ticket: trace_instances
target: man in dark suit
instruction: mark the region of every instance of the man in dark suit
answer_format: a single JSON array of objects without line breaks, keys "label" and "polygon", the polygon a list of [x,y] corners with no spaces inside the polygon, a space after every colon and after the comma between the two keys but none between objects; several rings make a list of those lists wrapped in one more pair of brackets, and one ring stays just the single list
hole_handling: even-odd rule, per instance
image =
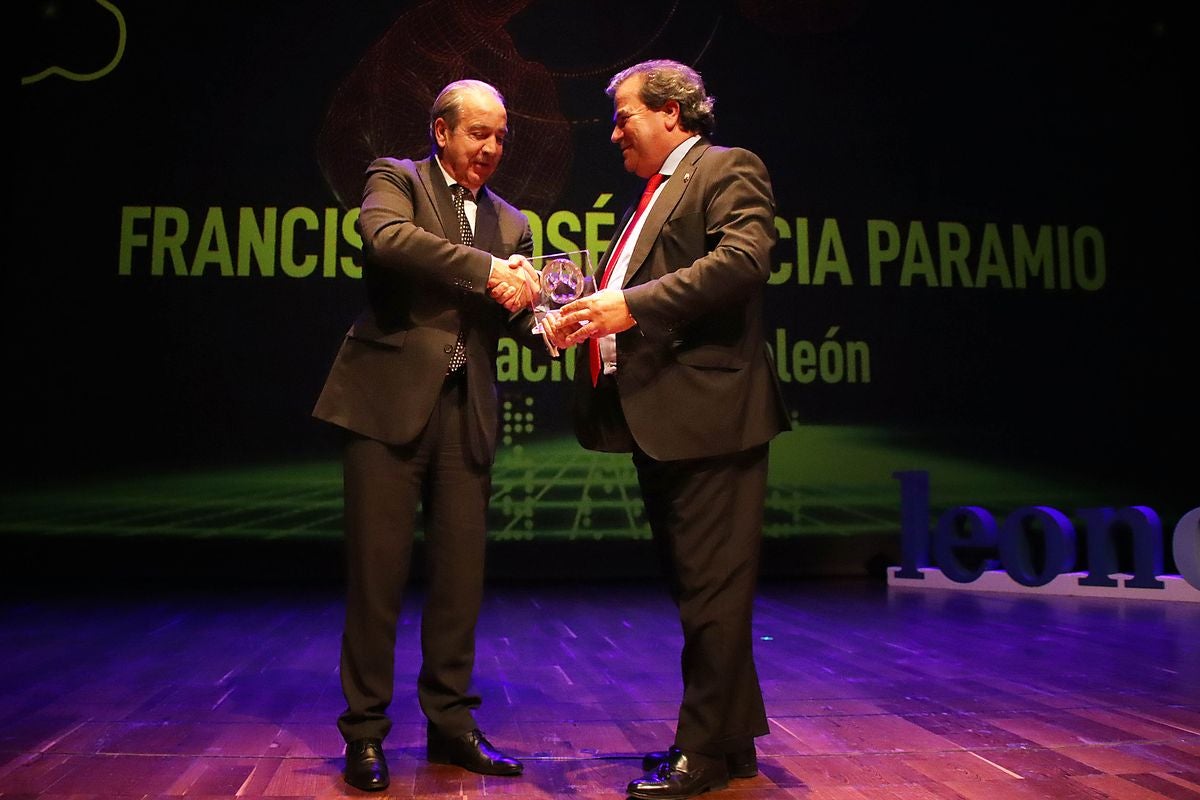
[{"label": "man in dark suit", "polygon": [[381,157],[369,166],[359,220],[364,252],[363,278],[369,306],[347,332],[314,410],[314,415],[345,430],[343,465],[348,591],[340,670],[347,707],[337,722],[347,744],[345,780],[357,789],[384,789],[390,781],[382,744],[392,725],[386,712],[393,695],[395,637],[401,597],[408,575],[418,503],[423,509],[428,580],[422,619],[418,700],[427,720],[427,759],[486,774],[517,775],[522,763],[496,750],[481,733],[472,714],[482,700],[470,690],[475,653],[475,628],[482,601],[487,507],[498,425],[495,361],[499,336],[507,332],[534,344],[527,309],[537,276],[526,258],[533,250],[527,217],[484,186],[500,161],[508,129],[503,99],[494,86],[466,79],[446,86],[435,100],[429,117],[433,156],[418,162]]},{"label": "man in dark suit", "polygon": [[629,783],[628,793],[635,798],[684,798],[726,786],[730,777],[750,777],[758,773],[754,738],[769,733],[753,656],[751,623],[766,494],[769,439],[791,426],[764,336],[762,301],[775,239],[773,193],[764,163],[747,149],[716,147],[707,138],[714,124],[712,104],[699,74],[683,64],[650,60],[617,74],[606,89],[615,104],[611,140],[620,147],[626,170],[648,180],[645,209],[629,215],[598,269],[609,274],[600,291],[566,306],[549,326],[552,340],[561,347],[592,340],[587,359],[575,375],[574,401],[577,437],[586,448],[602,451],[631,452],[648,520],[679,612],[684,636],[682,663],[683,694],[673,743],[668,751],[646,754],[644,776]]}]

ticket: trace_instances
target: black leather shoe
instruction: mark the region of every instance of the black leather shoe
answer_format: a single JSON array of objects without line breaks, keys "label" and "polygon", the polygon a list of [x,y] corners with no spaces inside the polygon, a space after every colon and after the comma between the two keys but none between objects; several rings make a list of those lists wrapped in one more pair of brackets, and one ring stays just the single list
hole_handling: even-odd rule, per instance
[{"label": "black leather shoe", "polygon": [[[755,777],[758,773],[756,750],[753,746],[744,750],[737,751],[726,754],[726,763],[730,778],[739,779],[746,779]],[[650,772],[667,759],[668,753],[664,751],[649,752],[643,757],[642,766],[643,771]]]},{"label": "black leather shoe", "polygon": [[630,782],[626,789],[628,796],[642,800],[684,800],[708,791],[727,787],[729,780],[729,773],[724,759],[706,757],[698,754],[688,753],[672,747],[664,761],[660,762],[653,771],[648,771],[643,777]]},{"label": "black leather shoe", "polygon": [[445,738],[430,730],[427,736],[427,760],[432,763],[449,764],[455,765],[479,774],[507,776],[519,775],[524,770],[521,762],[496,750],[477,728],[456,738]]},{"label": "black leather shoe", "polygon": [[385,789],[389,784],[389,774],[381,740],[376,738],[354,740],[347,744],[346,751],[345,781],[350,785],[361,790],[374,791]]}]

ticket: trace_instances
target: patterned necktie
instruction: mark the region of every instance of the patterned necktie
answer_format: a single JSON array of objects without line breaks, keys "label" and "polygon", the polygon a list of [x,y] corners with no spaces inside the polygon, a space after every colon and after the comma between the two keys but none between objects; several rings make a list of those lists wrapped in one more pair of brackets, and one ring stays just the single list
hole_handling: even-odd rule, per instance
[{"label": "patterned necktie", "polygon": [[[460,184],[455,184],[451,187],[453,202],[458,220],[460,236],[462,243],[469,246],[473,246],[473,233],[465,211],[465,196],[467,189]],[[446,374],[451,374],[462,368],[466,361],[465,342],[465,327],[460,327]]]},{"label": "patterned necktie", "polygon": [[[609,279],[629,236],[659,185],[668,176],[658,173],[649,178],[640,199],[637,207],[618,242],[608,259],[599,287],[603,289],[607,287]],[[590,373],[593,387],[597,385],[599,375],[602,367],[600,358],[599,337],[588,338]]]}]

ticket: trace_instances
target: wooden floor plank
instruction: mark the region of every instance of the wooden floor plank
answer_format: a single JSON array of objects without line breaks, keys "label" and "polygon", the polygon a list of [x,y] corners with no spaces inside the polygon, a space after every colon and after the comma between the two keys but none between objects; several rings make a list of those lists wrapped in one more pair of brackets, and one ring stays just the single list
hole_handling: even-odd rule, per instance
[{"label": "wooden floor plank", "polygon": [[1172,795],[1165,795],[1139,783],[1118,775],[1110,774],[1100,774],[1074,777],[1073,781],[1094,792],[1096,797],[1107,798],[1114,800],[1168,800]]},{"label": "wooden floor plank", "polygon": [[[760,773],[708,796],[716,800],[815,800],[1200,799],[1200,609],[1126,600],[902,591],[854,582],[773,582],[760,587],[754,641],[772,732],[758,740]],[[336,669],[343,609],[339,593],[326,587],[309,591],[202,592],[11,598],[0,605],[0,648],[13,656],[0,662],[0,798],[317,798],[364,796],[341,780],[342,742],[334,724],[342,702]],[[485,700],[477,715],[490,740],[527,763],[521,778],[485,777],[424,761],[425,724],[415,701],[421,600],[418,588],[407,598],[398,635],[395,725],[386,743],[394,783],[380,798],[622,798],[625,784],[640,773],[641,753],[670,744],[680,692],[678,620],[659,587],[618,584],[490,585],[479,627],[476,687]]]}]

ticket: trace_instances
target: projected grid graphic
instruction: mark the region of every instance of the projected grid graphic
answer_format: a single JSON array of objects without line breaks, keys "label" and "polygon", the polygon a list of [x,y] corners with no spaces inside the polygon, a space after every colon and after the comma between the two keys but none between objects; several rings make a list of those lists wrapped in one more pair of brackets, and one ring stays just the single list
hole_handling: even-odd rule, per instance
[{"label": "projected grid graphic", "polygon": [[[302,539],[341,537],[342,506],[340,464],[335,460],[101,481],[50,490],[6,494],[0,514],[0,535],[215,538]],[[1016,475],[989,465],[897,446],[875,428],[812,426],[783,435],[772,446],[765,530],[766,538],[899,534],[899,490],[893,472],[919,468],[931,472],[933,513],[956,504],[981,504],[999,511],[1028,503],[1059,504],[1067,511],[1087,503],[1104,503],[1096,487],[1073,486],[1028,473]],[[494,471],[489,534],[495,540],[560,540],[649,539],[635,473],[627,455],[590,453],[566,438],[517,444],[500,449]]]}]

